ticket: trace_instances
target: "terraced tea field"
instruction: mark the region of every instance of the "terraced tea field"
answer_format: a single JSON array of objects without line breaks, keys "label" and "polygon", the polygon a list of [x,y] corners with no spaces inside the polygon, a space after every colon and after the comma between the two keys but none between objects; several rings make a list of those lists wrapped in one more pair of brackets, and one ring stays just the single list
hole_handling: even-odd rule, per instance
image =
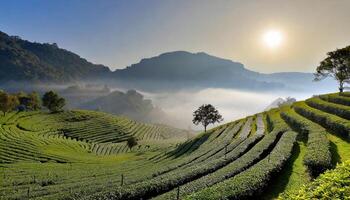
[{"label": "terraced tea field", "polygon": [[[138,123],[126,118],[90,111],[72,111],[56,114],[49,114],[41,112],[32,112],[10,113],[0,119],[0,152],[1,172],[0,194],[2,199],[157,199],[271,199],[275,198],[288,199],[298,199],[300,191],[309,191],[304,184],[317,184],[324,181],[323,177],[313,183],[313,179],[340,163],[350,159],[350,93],[323,95],[251,116],[219,126],[189,139],[186,131],[165,126]],[[131,136],[137,137],[140,143],[131,150],[126,146],[126,140]],[[323,190],[318,190],[317,197],[311,192],[308,197],[317,199]],[[345,167],[341,167],[330,174],[340,171],[344,174]],[[342,181],[344,189],[349,188],[349,182]]]}]

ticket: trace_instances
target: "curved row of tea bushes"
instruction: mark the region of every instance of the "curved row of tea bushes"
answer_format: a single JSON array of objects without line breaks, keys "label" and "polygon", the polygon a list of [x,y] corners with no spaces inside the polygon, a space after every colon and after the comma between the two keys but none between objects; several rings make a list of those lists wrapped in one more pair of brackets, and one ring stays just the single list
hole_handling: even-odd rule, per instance
[{"label": "curved row of tea bushes", "polygon": [[338,104],[347,105],[345,106],[350,106],[350,99],[349,97],[345,97],[338,94],[340,93],[336,93],[334,94],[320,95],[319,98],[321,98],[323,100],[334,103]]},{"label": "curved row of tea bushes", "polygon": [[245,199],[254,196],[258,195],[260,191],[267,187],[269,182],[273,179],[276,174],[281,171],[284,165],[291,156],[294,145],[296,141],[297,133],[290,131],[286,131],[288,132],[283,133],[281,137],[276,146],[268,156],[256,164],[239,174],[225,181],[219,183],[215,185],[199,191],[190,195],[184,199],[191,200],[204,200],[208,199],[212,200],[217,199]]},{"label": "curved row of tea bushes", "polygon": [[350,137],[350,121],[339,117],[335,115],[329,114],[325,112],[313,108],[307,105],[303,102],[299,102],[294,105],[294,110],[299,114],[307,118],[312,121],[317,123],[326,128],[346,138]]},{"label": "curved row of tea bushes", "polygon": [[96,196],[92,196],[91,199],[101,198],[104,199],[124,199],[122,200],[131,199],[148,198],[168,191],[178,186],[194,180],[208,174],[213,172],[225,166],[245,153],[261,139],[261,136],[257,136],[246,140],[236,147],[234,150],[227,154],[226,159],[224,158],[215,159],[213,160],[209,159],[202,163],[179,169],[180,170],[174,170],[151,179],[136,184],[130,185],[124,187],[116,188],[116,191],[108,194],[101,194]]},{"label": "curved row of tea bushes", "polygon": [[331,160],[330,144],[327,135],[327,131],[322,127],[318,125],[299,115],[290,109],[289,111],[281,113],[281,116],[289,125],[302,134],[308,136],[307,147],[305,156],[303,159],[304,165],[306,165],[310,172],[312,176],[318,176],[319,174],[332,167]]},{"label": "curved row of tea bushes", "polygon": [[[266,157],[274,147],[283,133],[277,129],[266,135],[263,139],[250,149],[249,151],[226,166],[212,173],[193,181],[181,186],[180,191],[181,196],[187,195],[189,194],[213,185],[220,182],[232,177],[242,172],[258,162],[262,159]],[[177,193],[177,189],[175,189],[156,198],[157,199],[176,199]],[[262,135],[256,135],[246,140],[262,137]],[[238,151],[234,151],[235,153]]]},{"label": "curved row of tea bushes", "polygon": [[321,98],[316,97],[314,98],[312,98],[305,101],[308,106],[309,104],[309,106],[323,111],[328,113],[336,115],[345,119],[350,120],[350,107],[339,104],[332,103],[319,99]]}]

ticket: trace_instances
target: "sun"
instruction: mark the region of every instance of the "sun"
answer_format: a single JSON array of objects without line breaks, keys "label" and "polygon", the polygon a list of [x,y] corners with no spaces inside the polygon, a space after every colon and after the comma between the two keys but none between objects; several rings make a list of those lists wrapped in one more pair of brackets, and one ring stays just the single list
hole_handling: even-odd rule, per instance
[{"label": "sun", "polygon": [[283,36],[281,32],[277,30],[270,30],[266,32],[265,32],[263,36],[263,41],[266,46],[272,49],[274,49],[278,47],[282,44],[283,40]]}]

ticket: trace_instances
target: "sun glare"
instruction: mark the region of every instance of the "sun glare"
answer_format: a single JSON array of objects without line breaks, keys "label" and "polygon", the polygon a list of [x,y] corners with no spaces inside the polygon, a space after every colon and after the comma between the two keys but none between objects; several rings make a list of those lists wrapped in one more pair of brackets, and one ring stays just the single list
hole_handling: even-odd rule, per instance
[{"label": "sun glare", "polygon": [[266,32],[265,33],[263,36],[263,40],[264,44],[270,48],[276,48],[280,46],[283,40],[283,37],[281,32],[277,30],[270,30]]}]

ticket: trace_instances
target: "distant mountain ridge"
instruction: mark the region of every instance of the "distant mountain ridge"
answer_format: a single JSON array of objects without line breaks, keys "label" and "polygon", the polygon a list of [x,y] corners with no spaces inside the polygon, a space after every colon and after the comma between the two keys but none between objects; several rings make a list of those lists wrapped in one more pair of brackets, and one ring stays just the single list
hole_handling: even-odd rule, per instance
[{"label": "distant mountain ridge", "polygon": [[142,59],[139,63],[133,64],[123,69],[118,69],[113,72],[118,80],[122,81],[120,84],[126,83],[127,85],[131,85],[135,88],[148,90],[151,89],[165,89],[193,87],[206,88],[211,87],[228,88],[252,90],[260,90],[291,89],[296,85],[295,89],[302,87],[306,87],[312,83],[313,78],[313,74],[300,72],[285,72],[266,74],[253,71],[246,69],[242,63],[232,61],[207,54],[203,52],[196,53],[192,53],[184,51],[175,51],[161,54],[158,56]]},{"label": "distant mountain ridge", "polygon": [[10,36],[0,31],[0,83],[5,83],[9,81],[47,82],[60,83],[67,83],[81,81],[95,81],[97,80],[128,89],[135,89],[147,91],[180,89],[199,88],[226,88],[250,90],[268,90],[287,89],[298,90],[307,88],[312,83],[313,75],[310,73],[290,72],[266,74],[256,72],[246,69],[242,63],[237,62],[209,55],[203,52],[197,53],[192,53],[184,51],[176,51],[161,54],[158,56],[143,59],[138,63],[133,64],[123,69],[118,69],[112,72],[107,66],[94,64],[69,51],[60,48],[55,44],[39,43],[26,41],[16,36]]},{"label": "distant mountain ridge", "polygon": [[54,42],[54,44],[30,42],[22,39],[16,36],[10,36],[0,31],[0,81],[3,82],[12,80],[19,81],[33,81],[46,82],[50,81],[59,82],[70,82],[70,81],[107,76],[111,72],[107,66],[93,64],[73,53],[64,49],[59,48]]}]

